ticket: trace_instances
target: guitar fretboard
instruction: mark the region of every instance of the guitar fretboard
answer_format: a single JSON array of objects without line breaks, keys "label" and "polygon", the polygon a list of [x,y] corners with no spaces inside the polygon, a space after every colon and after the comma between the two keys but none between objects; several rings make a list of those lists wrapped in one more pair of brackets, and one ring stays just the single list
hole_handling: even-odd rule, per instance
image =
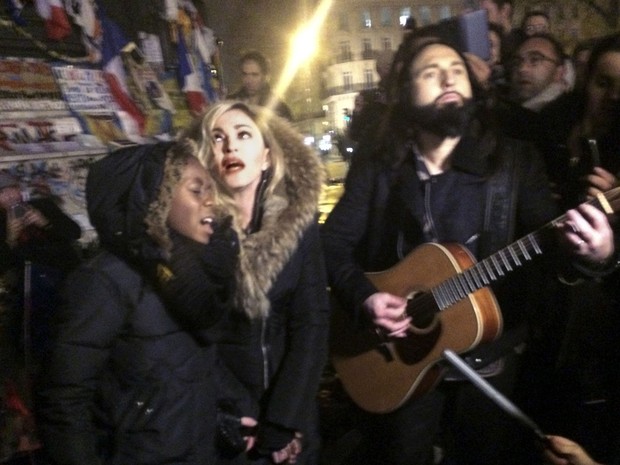
[{"label": "guitar fretboard", "polygon": [[[565,214],[548,223],[538,230],[529,234],[477,263],[471,267],[453,276],[434,287],[430,290],[440,311],[458,302],[477,290],[487,286],[503,277],[543,253],[541,242],[543,232],[561,227],[567,219]],[[586,202],[609,214],[617,210],[620,196],[620,187],[616,187]]]},{"label": "guitar fretboard", "polygon": [[453,276],[434,287],[431,291],[440,310],[444,309],[465,298],[470,294],[498,280],[543,253],[538,233],[532,233],[500,250],[494,254],[482,260],[466,270]]}]

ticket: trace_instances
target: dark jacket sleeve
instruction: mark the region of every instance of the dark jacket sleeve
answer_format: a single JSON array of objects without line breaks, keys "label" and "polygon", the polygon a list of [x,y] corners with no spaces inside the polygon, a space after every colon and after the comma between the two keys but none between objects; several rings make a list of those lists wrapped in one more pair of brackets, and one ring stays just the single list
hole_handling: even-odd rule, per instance
[{"label": "dark jacket sleeve", "polygon": [[327,298],[327,283],[317,224],[312,224],[306,232],[296,253],[301,254],[302,264],[300,279],[296,285],[290,308],[289,322],[287,328],[289,341],[283,361],[271,384],[263,420],[296,431],[302,431],[313,405],[322,372],[326,361],[329,324],[329,306]]},{"label": "dark jacket sleeve", "polygon": [[96,398],[102,374],[108,363],[111,347],[123,326],[127,309],[116,286],[106,276],[90,267],[82,267],[69,276],[64,289],[65,303],[59,310],[55,323],[53,348],[42,378],[37,400],[37,410],[42,437],[47,451],[55,464],[70,465],[97,464],[102,462],[98,449],[98,429],[96,425]]},{"label": "dark jacket sleeve", "polygon": [[321,230],[322,242],[325,254],[326,266],[330,288],[341,304],[353,311],[357,310],[365,300],[377,290],[366,277],[360,261],[356,254],[361,245],[367,238],[369,224],[372,213],[372,207],[374,191],[374,185],[376,181],[375,171],[370,163],[354,161],[346,178],[344,194],[331,212]]},{"label": "dark jacket sleeve", "polygon": [[560,211],[557,203],[553,200],[549,182],[541,156],[530,144],[524,145],[518,161],[521,165],[519,197],[517,205],[517,219],[519,226],[517,234],[522,235],[528,233],[541,227],[548,222],[559,216]]},{"label": "dark jacket sleeve", "polygon": [[[232,228],[217,230],[207,245],[199,243],[173,231],[171,233],[173,245],[170,258],[164,267],[158,266],[157,272],[158,286],[164,299],[177,319],[192,331],[199,331],[202,337],[212,341],[217,335],[216,324],[231,307],[235,286],[234,272],[239,248],[238,239]],[[212,329],[213,334],[209,334],[208,329]]]},{"label": "dark jacket sleeve", "polygon": [[28,203],[41,212],[47,219],[49,223],[45,230],[48,236],[51,241],[63,241],[70,242],[78,240],[81,235],[81,229],[79,225],[59,208],[54,201],[46,198],[44,199],[34,199]]}]

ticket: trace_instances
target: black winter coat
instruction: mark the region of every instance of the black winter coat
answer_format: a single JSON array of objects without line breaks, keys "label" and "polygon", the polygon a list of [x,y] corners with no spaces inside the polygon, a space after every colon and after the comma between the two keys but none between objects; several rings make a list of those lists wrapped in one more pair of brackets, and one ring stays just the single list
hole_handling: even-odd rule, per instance
[{"label": "black winter coat", "polygon": [[[38,397],[38,413],[44,444],[53,462],[62,465],[106,464],[115,465],[210,465],[214,460],[216,409],[220,371],[213,342],[216,338],[217,325],[229,309],[238,245],[236,238],[222,221],[206,246],[169,230],[167,205],[182,174],[175,166],[191,153],[191,148],[180,144],[156,144],[117,151],[91,167],[87,184],[89,215],[106,251],[75,271],[67,278],[63,304],[55,319],[52,350],[43,375]],[[166,237],[172,244],[166,253],[162,245]]]},{"label": "black winter coat", "polygon": [[317,155],[309,150],[296,130],[281,118],[272,118],[269,124],[284,153],[284,177],[271,193],[266,195],[261,204],[260,226],[252,234],[242,235],[240,243],[239,269],[237,273],[237,311],[231,314],[232,319],[218,348],[223,361],[249,395],[251,406],[241,405],[241,414],[257,417],[259,425],[270,425],[259,432],[259,447],[269,449],[284,447],[293,437],[293,431],[304,434],[304,450],[297,463],[305,463],[312,443],[316,446],[318,425],[314,414],[319,381],[326,359],[329,322],[326,275],[317,222],[317,207],[322,184],[322,167]]},{"label": "black winter coat", "polygon": [[304,431],[308,428],[309,412],[313,407],[319,377],[325,362],[328,329],[326,285],[317,225],[312,225],[301,240],[298,248],[285,265],[268,294],[271,305],[269,318],[249,320],[242,312],[231,315],[230,322],[224,330],[219,348],[222,359],[246,388],[259,411],[249,412],[253,414],[259,413],[262,419],[292,430]]},{"label": "black winter coat", "polygon": [[217,378],[214,373],[215,361],[215,346],[200,341],[180,326],[166,309],[160,298],[136,271],[112,254],[104,253],[81,267],[68,278],[65,291],[66,304],[58,315],[58,331],[55,349],[46,372],[45,385],[40,394],[39,411],[44,441],[55,463],[66,465],[103,464],[179,464],[206,465],[212,463]]}]

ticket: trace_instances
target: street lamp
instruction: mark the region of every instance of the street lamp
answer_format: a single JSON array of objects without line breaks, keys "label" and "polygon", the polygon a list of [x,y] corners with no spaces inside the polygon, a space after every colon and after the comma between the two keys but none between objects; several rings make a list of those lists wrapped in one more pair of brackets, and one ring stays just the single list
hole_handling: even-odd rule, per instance
[{"label": "street lamp", "polygon": [[272,101],[268,104],[272,108],[281,97],[289,86],[301,66],[309,60],[316,53],[319,34],[322,27],[334,0],[322,0],[308,23],[301,27],[293,37],[290,48],[288,58],[280,78],[274,90]]}]

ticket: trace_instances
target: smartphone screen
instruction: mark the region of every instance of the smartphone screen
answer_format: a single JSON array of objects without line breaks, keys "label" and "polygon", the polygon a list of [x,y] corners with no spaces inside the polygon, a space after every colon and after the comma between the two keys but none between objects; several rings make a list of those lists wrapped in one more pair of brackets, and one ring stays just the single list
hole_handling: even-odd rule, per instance
[{"label": "smartphone screen", "polygon": [[490,57],[490,44],[488,30],[487,10],[481,9],[443,20],[437,23],[423,28],[431,36],[437,36],[460,51],[474,54],[487,62]]},{"label": "smartphone screen", "polygon": [[584,138],[580,140],[581,146],[581,155],[575,164],[575,171],[578,176],[586,176],[592,173],[595,166],[601,166],[600,154],[598,148],[597,140],[592,138]]},{"label": "smartphone screen", "polygon": [[458,18],[460,41],[462,51],[474,54],[486,61],[490,59],[490,44],[488,30],[488,22],[486,10],[482,9],[460,15]]},{"label": "smartphone screen", "polygon": [[23,203],[17,203],[19,204],[12,205],[11,208],[11,213],[14,218],[18,219],[24,216],[27,210],[27,209]]}]

